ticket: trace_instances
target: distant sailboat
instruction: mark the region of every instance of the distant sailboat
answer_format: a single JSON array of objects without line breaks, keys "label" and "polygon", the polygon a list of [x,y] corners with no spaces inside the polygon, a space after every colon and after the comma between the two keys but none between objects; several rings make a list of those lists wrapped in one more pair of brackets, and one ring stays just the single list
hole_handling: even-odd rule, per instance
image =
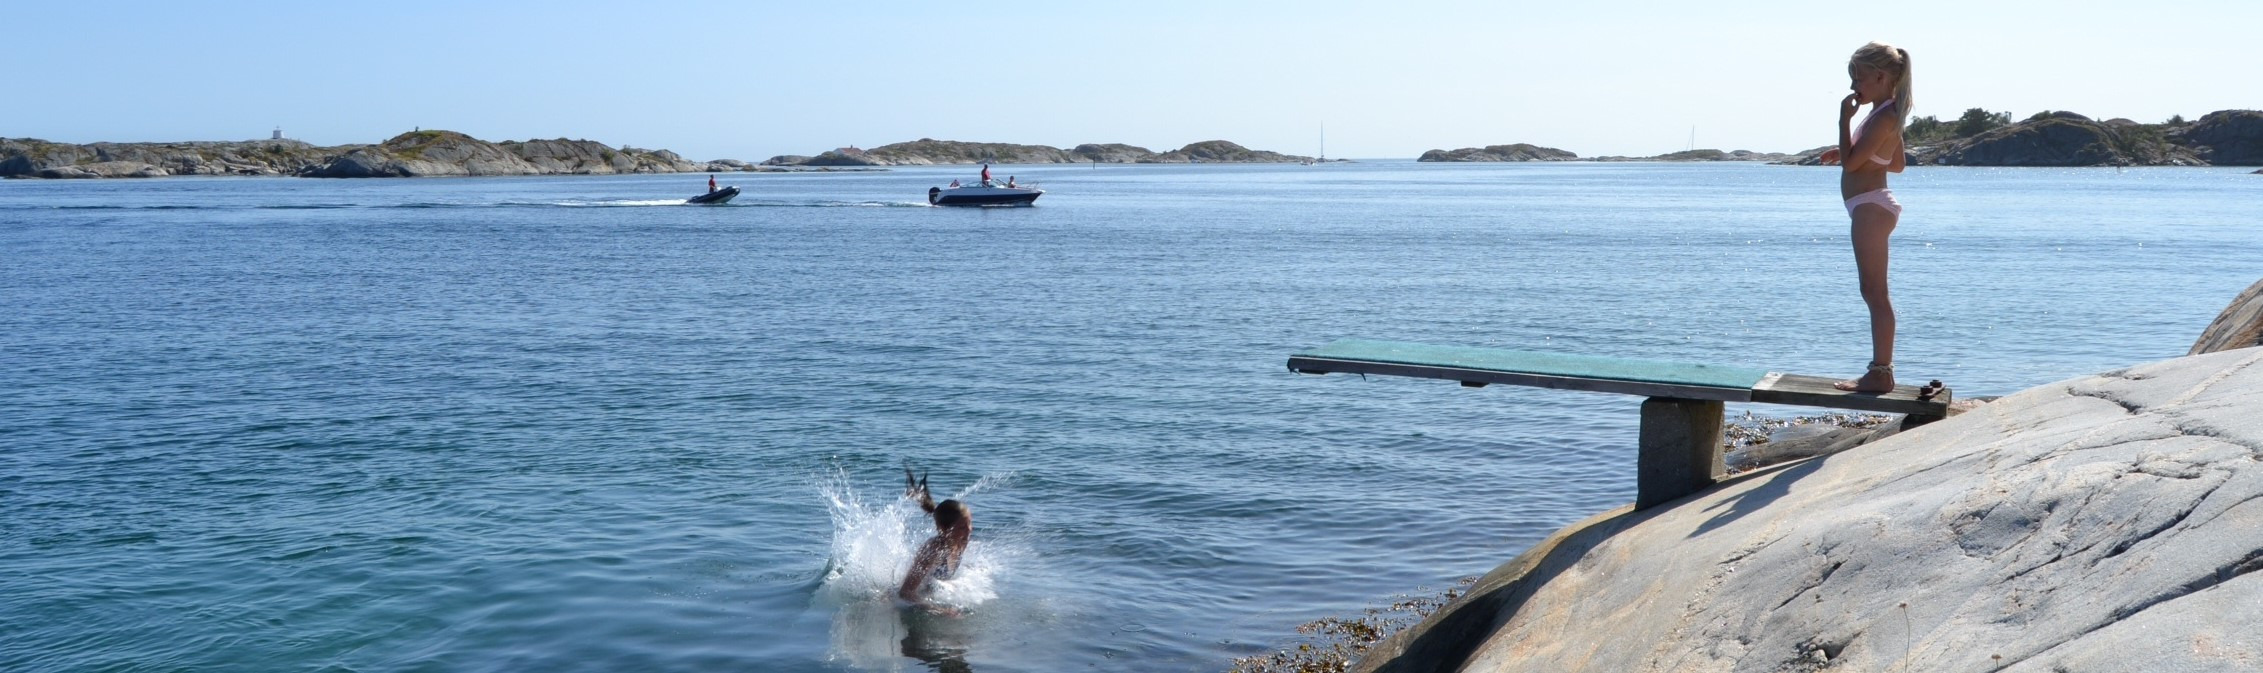
[{"label": "distant sailboat", "polygon": [[1320,126],[1319,141],[1319,154],[1317,159],[1309,159],[1303,162],[1303,165],[1313,165],[1316,163],[1325,163],[1327,160],[1325,154],[1325,126],[1323,122]]}]

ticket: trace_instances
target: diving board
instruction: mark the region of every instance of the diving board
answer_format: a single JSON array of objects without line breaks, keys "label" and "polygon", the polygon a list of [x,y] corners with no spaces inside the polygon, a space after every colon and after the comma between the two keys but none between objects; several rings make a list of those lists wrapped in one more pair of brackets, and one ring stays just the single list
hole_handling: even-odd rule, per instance
[{"label": "diving board", "polygon": [[1290,355],[1288,369],[1308,374],[1351,373],[1452,380],[1470,388],[1498,384],[1645,396],[1639,445],[1637,508],[1645,508],[1676,499],[1712,485],[1724,474],[1721,459],[1724,402],[1764,403],[1905,414],[1905,428],[1945,418],[1953,393],[1944,387],[1899,386],[1889,393],[1855,393],[1835,389],[1833,379],[1786,374],[1753,368],[1344,338],[1308,352]]}]

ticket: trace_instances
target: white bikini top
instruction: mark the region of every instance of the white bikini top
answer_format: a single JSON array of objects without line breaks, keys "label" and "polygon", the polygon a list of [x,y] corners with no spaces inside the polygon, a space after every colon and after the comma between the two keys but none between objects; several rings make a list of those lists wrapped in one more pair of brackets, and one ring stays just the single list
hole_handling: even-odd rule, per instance
[{"label": "white bikini top", "polygon": [[[1894,99],[1889,99],[1873,106],[1872,112],[1866,116],[1862,124],[1854,129],[1851,135],[1854,143],[1859,143],[1862,129],[1867,127],[1871,120],[1875,118],[1882,111],[1893,108],[1898,102]],[[1873,155],[1870,160],[1880,165],[1891,165],[1891,160],[1883,155]]]}]

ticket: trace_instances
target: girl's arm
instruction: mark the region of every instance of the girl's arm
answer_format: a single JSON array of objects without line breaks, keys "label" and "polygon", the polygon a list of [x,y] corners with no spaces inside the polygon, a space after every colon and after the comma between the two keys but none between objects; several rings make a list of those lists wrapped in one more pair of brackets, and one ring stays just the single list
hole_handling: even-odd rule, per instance
[{"label": "girl's arm", "polygon": [[943,539],[939,536],[926,541],[918,552],[897,592],[898,597],[908,602],[915,603],[923,602],[921,591],[927,579],[942,561]]},{"label": "girl's arm", "polygon": [[1853,171],[1859,162],[1854,158],[1861,156],[1853,153],[1850,125],[1853,116],[1859,105],[1856,95],[1851,94],[1843,98],[1839,107],[1838,132],[1838,146],[1834,152],[1825,154],[1825,164],[1839,163],[1844,171]]},{"label": "girl's arm", "polygon": [[1849,118],[1842,117],[1841,129],[1842,167],[1845,172],[1855,172],[1898,167],[1893,163],[1881,166],[1869,159],[1889,147],[1889,141],[1898,140],[1900,134],[1896,119],[1880,116],[1869,119],[1859,142],[1852,142],[1849,129]]}]

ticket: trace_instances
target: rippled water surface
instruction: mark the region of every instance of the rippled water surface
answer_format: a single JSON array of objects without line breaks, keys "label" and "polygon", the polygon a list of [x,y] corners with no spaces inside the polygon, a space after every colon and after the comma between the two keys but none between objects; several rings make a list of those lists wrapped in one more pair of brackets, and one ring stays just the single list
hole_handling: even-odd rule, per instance
[{"label": "rippled water surface", "polygon": [[[1286,372],[1287,353],[1350,336],[1734,364],[1821,375],[1854,374],[1868,352],[1833,173],[1785,166],[1640,164],[1454,165],[1369,162],[1337,166],[1000,167],[1052,190],[1032,209],[929,209],[923,192],[969,169],[723,176],[747,193],[725,208],[667,205],[703,188],[705,176],[389,180],[193,179],[0,184],[0,670],[658,671],[1059,670],[1207,671],[1289,641],[1295,625],[1487,571],[1556,527],[1632,499],[1634,397]],[[2209,319],[2263,270],[2263,177],[2232,169],[1916,169],[1895,182],[1907,211],[1893,251],[1904,377],[1943,378],[1969,397],[2182,354]],[[977,532],[964,572],[942,588],[960,618],[904,614],[884,598],[928,524],[898,493],[905,460],[931,471],[936,492],[970,503]]]}]

